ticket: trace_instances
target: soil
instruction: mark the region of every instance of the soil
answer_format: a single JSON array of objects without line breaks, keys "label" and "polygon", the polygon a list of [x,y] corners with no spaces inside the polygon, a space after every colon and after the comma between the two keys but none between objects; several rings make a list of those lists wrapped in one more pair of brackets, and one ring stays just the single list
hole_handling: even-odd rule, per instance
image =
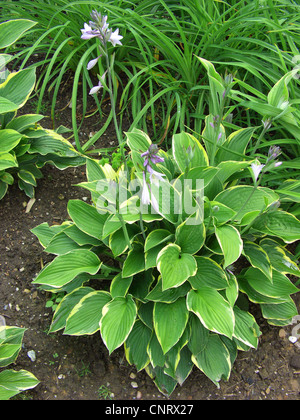
[{"label": "soil", "polygon": [[[178,386],[169,398],[160,393],[152,381],[144,371],[138,373],[125,359],[123,349],[115,350],[110,357],[98,333],[92,336],[80,337],[65,336],[61,333],[47,334],[53,314],[52,309],[45,306],[50,295],[33,286],[32,281],[40,270],[41,266],[53,258],[44,253],[37,239],[29,230],[41,223],[59,224],[68,218],[67,205],[69,199],[88,197],[87,191],[75,186],[79,182],[86,180],[84,167],[72,168],[62,171],[48,165],[43,168],[44,178],[38,181],[36,192],[36,200],[30,211],[26,213],[26,207],[29,200],[15,183],[0,203],[1,224],[0,229],[0,315],[5,317],[7,325],[26,327],[22,348],[15,364],[11,367],[16,370],[25,369],[33,373],[41,383],[37,387],[16,397],[37,400],[154,400],[158,401],[167,400],[296,400],[300,399],[300,348],[290,342],[288,338],[291,334],[292,326],[282,328],[270,326],[261,316],[258,307],[255,315],[262,332],[258,349],[239,353],[228,382],[221,381],[220,390],[200,371],[195,368],[182,387]],[[58,125],[62,124],[72,129],[71,110],[67,105],[72,96],[69,88],[61,93],[57,106]],[[99,129],[102,123],[95,116],[84,122],[79,133],[82,141],[86,141],[90,132]],[[109,147],[117,145],[112,125],[98,142],[96,147]],[[46,128],[53,128],[50,118],[46,118],[40,123]],[[32,349],[36,354],[36,360],[32,362],[26,353]],[[34,112],[29,101],[22,113]],[[300,294],[295,297],[296,305],[300,307]],[[88,105],[91,109],[95,106],[91,97]]]}]

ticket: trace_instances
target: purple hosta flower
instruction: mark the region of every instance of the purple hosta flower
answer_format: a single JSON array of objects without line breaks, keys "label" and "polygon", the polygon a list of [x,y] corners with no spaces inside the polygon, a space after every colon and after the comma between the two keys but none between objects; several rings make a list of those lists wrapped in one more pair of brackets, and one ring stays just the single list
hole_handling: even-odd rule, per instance
[{"label": "purple hosta flower", "polygon": [[97,57],[97,58],[90,61],[89,62],[87,66],[87,70],[91,70],[97,63],[99,59],[102,55],[101,53],[101,55]]},{"label": "purple hosta flower", "polygon": [[121,45],[123,44],[119,41],[124,37],[120,35],[119,36],[119,31],[118,27],[115,31],[110,34],[108,41],[111,42],[114,47],[117,45]]},{"label": "purple hosta flower", "polygon": [[[155,180],[164,181],[163,176],[164,178],[165,174],[160,173],[152,169],[153,168],[149,165],[147,165],[147,171],[150,175],[150,183],[157,181]],[[154,176],[154,180],[153,178]]]},{"label": "purple hosta flower", "polygon": [[103,85],[102,82],[104,82],[105,76],[107,71],[105,71],[105,72],[102,76],[100,81],[99,79],[98,85],[95,86],[91,88],[90,92],[88,93],[91,95],[96,94],[102,87],[103,89]]},{"label": "purple hosta flower", "polygon": [[146,175],[144,171],[143,173],[143,182],[142,195],[141,200],[144,205],[149,205],[150,203],[150,198],[149,187],[146,181]]},{"label": "purple hosta flower", "polygon": [[84,29],[81,29],[82,34],[81,38],[85,40],[92,39],[90,38],[98,37],[101,41],[104,46],[107,42],[111,42],[114,47],[117,45],[123,45],[120,41],[124,36],[119,35],[119,31],[118,27],[113,33],[112,29],[108,29],[109,25],[107,22],[107,16],[102,17],[100,13],[96,11],[92,11],[91,16],[92,20],[88,24],[84,23]]},{"label": "purple hosta flower", "polygon": [[255,181],[256,183],[258,178],[262,170],[265,166],[266,165],[260,164],[258,161],[253,163],[252,162],[251,167]]},{"label": "purple hosta flower", "polygon": [[273,163],[273,167],[277,168],[278,167],[283,163],[281,161],[273,162],[277,157],[281,154],[281,151],[280,147],[276,146],[272,146],[269,148],[267,162],[268,163],[272,164]]},{"label": "purple hosta flower", "polygon": [[145,152],[141,154],[141,157],[146,158],[144,161],[144,165],[145,167],[149,164],[149,160],[154,164],[162,163],[164,160],[165,159],[157,155],[158,149],[157,145],[153,144],[152,143],[149,147],[149,149]]},{"label": "purple hosta flower", "polygon": [[268,161],[276,159],[281,153],[281,151],[280,147],[276,146],[272,146],[269,148],[268,155]]},{"label": "purple hosta flower", "polygon": [[103,86],[100,80],[98,84],[98,85],[95,86],[91,88],[90,92],[88,93],[91,95],[96,94]]},{"label": "purple hosta flower", "polygon": [[267,120],[262,120],[263,126],[265,130],[267,130],[272,126],[272,122],[271,119],[265,119]]},{"label": "purple hosta flower", "polygon": [[[144,166],[145,170],[143,172],[143,186],[141,200],[144,205],[149,205],[151,201],[153,207],[158,214],[159,210],[159,206],[156,198],[153,193],[151,189],[151,184],[157,185],[159,181],[164,181],[165,174],[160,173],[152,168],[151,163],[155,165],[164,161],[164,159],[157,155],[158,148],[156,144],[151,144],[146,152],[142,153],[141,155],[144,159]],[[147,183],[146,179],[147,173],[150,174],[150,183]],[[151,194],[151,200],[149,199]]]},{"label": "purple hosta flower", "polygon": [[84,29],[81,29],[82,34],[81,38],[85,40],[87,40],[95,37],[99,37],[100,35],[100,34],[99,30],[93,30],[92,27],[85,23],[84,24]]}]

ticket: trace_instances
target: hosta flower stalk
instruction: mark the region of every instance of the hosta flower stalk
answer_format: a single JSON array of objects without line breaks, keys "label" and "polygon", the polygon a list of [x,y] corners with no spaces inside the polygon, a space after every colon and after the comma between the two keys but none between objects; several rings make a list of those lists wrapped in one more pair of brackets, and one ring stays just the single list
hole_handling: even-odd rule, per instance
[{"label": "hosta flower stalk", "polygon": [[[95,38],[101,41],[99,43],[100,54],[97,58],[90,60],[86,69],[91,70],[97,64],[99,59],[103,56],[105,57],[107,70],[101,78],[97,85],[92,87],[89,93],[92,95],[97,94],[102,88],[106,88],[109,92],[113,117],[116,133],[118,140],[123,161],[126,167],[124,152],[123,141],[118,125],[116,111],[116,100],[117,94],[116,94],[113,81],[114,75],[113,65],[114,61],[114,56],[109,57],[108,47],[108,43],[111,43],[113,47],[118,45],[122,45],[121,40],[123,36],[119,34],[119,27],[114,31],[109,28],[109,24],[107,21],[107,16],[102,16],[100,12],[93,10],[91,13],[91,19],[88,24],[84,22],[84,28],[80,30],[82,31],[81,39],[87,40]],[[104,78],[107,72],[108,86],[104,85]]]}]

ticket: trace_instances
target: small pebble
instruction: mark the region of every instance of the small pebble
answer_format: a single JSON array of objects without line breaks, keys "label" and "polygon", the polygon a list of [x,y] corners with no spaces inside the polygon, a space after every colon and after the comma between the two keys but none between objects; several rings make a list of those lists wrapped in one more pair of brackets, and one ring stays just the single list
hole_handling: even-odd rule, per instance
[{"label": "small pebble", "polygon": [[137,383],[133,381],[132,383],[131,381],[131,386],[134,388],[138,388],[138,384]]},{"label": "small pebble", "polygon": [[296,369],[300,369],[300,355],[298,354],[296,354],[292,356],[290,360],[290,366]]},{"label": "small pebble", "polygon": [[288,338],[290,342],[294,344],[295,343],[297,342],[298,338],[294,336],[289,336],[289,338]]},{"label": "small pebble", "polygon": [[36,361],[36,354],[34,350],[31,350],[27,352],[27,354],[31,361],[34,362]]},{"label": "small pebble", "polygon": [[281,338],[285,338],[286,336],[286,331],[284,329],[280,329],[279,332],[279,337]]}]

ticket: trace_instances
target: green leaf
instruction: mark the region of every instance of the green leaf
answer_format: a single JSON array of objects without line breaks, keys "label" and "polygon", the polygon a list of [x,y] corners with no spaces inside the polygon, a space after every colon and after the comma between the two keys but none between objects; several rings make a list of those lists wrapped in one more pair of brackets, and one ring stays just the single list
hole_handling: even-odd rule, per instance
[{"label": "green leaf", "polygon": [[129,335],[134,325],[136,318],[137,308],[131,296],[127,295],[126,297],[115,297],[112,301],[105,305],[102,311],[103,315],[100,322],[100,330],[103,341],[110,353],[122,345]]},{"label": "green leaf", "polygon": [[142,245],[137,243],[134,243],[131,251],[129,251],[128,255],[125,261],[123,266],[122,275],[125,279],[127,277],[134,276],[133,275],[145,270],[145,264],[144,249]]},{"label": "green leaf", "polygon": [[33,185],[30,184],[26,182],[21,179],[18,180],[18,185],[21,190],[24,191],[26,195],[30,198],[34,198],[35,193]]},{"label": "green leaf", "polygon": [[228,287],[228,283],[226,275],[222,268],[214,261],[208,257],[196,256],[195,257],[197,265],[197,272],[195,276],[189,278],[188,280],[194,289],[201,289],[202,286],[206,286],[211,287],[217,289],[223,289]]},{"label": "green leaf", "polygon": [[145,253],[145,270],[147,270],[150,268],[156,267],[157,265],[157,258],[160,251],[164,248],[165,244],[163,243],[161,244],[156,246]]},{"label": "green leaf", "polygon": [[6,129],[14,130],[20,133],[21,133],[26,129],[32,126],[44,118],[44,116],[40,114],[25,114],[27,115],[22,115],[18,117],[13,119],[6,125]]},{"label": "green leaf", "polygon": [[49,331],[49,333],[57,331],[65,327],[66,321],[72,310],[83,297],[90,293],[94,291],[94,289],[87,287],[80,287],[65,295],[57,307],[53,316],[51,325]]},{"label": "green leaf", "polygon": [[13,185],[14,181],[14,179],[12,175],[8,172],[4,172],[4,174],[3,172],[1,176],[0,174],[0,180],[5,183],[11,185]]},{"label": "green leaf", "polygon": [[[218,144],[218,146],[221,146],[224,142],[226,138],[225,135],[225,131],[224,127],[221,123],[218,128],[218,131],[215,126],[214,115],[211,114],[205,117],[205,126],[202,132],[202,136],[209,159],[210,162],[213,162],[213,154],[215,153],[216,149],[214,148],[214,144]],[[220,139],[219,137],[220,134]]]},{"label": "green leaf", "polygon": [[293,300],[291,299],[288,301],[283,303],[275,304],[260,304],[261,308],[263,317],[267,319],[278,320],[288,320],[298,315],[298,311],[296,306]]},{"label": "green leaf", "polygon": [[293,215],[287,212],[278,210],[264,214],[258,218],[256,222],[253,224],[253,228],[268,235],[272,236],[276,236],[282,239],[287,243],[291,243],[300,240],[300,221]]},{"label": "green leaf", "polygon": [[32,374],[24,370],[15,371],[13,370],[6,370],[1,372],[0,373],[0,400],[7,400],[23,391],[33,388],[37,386],[39,382],[37,378]]},{"label": "green leaf", "polygon": [[176,228],[175,236],[175,240],[176,244],[180,246],[182,253],[195,254],[200,250],[204,244],[205,240],[205,228],[204,223],[193,225],[187,223],[189,219],[188,219]]},{"label": "green leaf", "polygon": [[210,113],[217,116],[220,108],[220,101],[223,95],[225,88],[223,79],[215,69],[214,65],[209,61],[203,58],[196,56],[206,69],[209,80],[210,94],[211,98],[210,109]]},{"label": "green leaf", "polygon": [[149,233],[146,239],[144,248],[146,252],[155,247],[167,241],[174,236],[169,231],[165,229],[157,229]]},{"label": "green leaf", "polygon": [[298,71],[298,68],[297,68],[285,74],[273,87],[270,91],[267,98],[269,104],[275,107],[280,108],[283,103],[289,100],[289,93],[288,88],[287,86],[290,81],[295,75]]},{"label": "green leaf", "polygon": [[11,45],[15,42],[27,31],[37,24],[37,22],[25,19],[18,19],[14,20],[10,20],[0,24],[0,49],[3,49]]},{"label": "green leaf", "polygon": [[116,276],[115,276],[111,283],[110,289],[110,293],[112,297],[112,298],[119,297],[117,296],[123,297],[126,295],[131,284],[133,279],[133,276],[125,278],[124,279],[121,273],[120,273]]},{"label": "green leaf", "polygon": [[0,367],[4,367],[10,365],[8,364],[14,363],[18,355],[21,348],[23,338],[25,330],[24,328],[4,326],[0,326]]},{"label": "green leaf", "polygon": [[99,161],[89,158],[86,161],[86,166],[87,178],[89,182],[104,179],[115,179],[115,174],[112,168],[109,164],[101,165],[100,166]]},{"label": "green leaf", "polygon": [[188,324],[190,328],[190,336],[188,344],[188,346],[192,353],[196,356],[196,355],[204,350],[208,342],[210,334],[208,329],[205,328],[198,317],[192,313],[191,312],[189,322]]},{"label": "green leaf", "polygon": [[8,184],[2,181],[0,181],[0,200],[4,197],[8,189]]},{"label": "green leaf", "polygon": [[204,350],[196,355],[192,355],[192,361],[219,389],[219,383],[221,379],[228,379],[231,369],[231,364],[229,351],[218,335],[212,334],[214,335],[210,335],[208,341]]},{"label": "green leaf", "polygon": [[68,212],[75,224],[80,230],[89,235],[95,238],[100,239],[102,238],[102,233],[105,220],[107,216],[99,214],[96,208],[80,200],[69,200],[68,205]]},{"label": "green leaf", "polygon": [[186,180],[187,179],[192,181],[192,185],[196,185],[197,180],[203,180],[203,184],[204,188],[206,188],[214,178],[218,172],[220,168],[209,166],[204,166],[199,167],[193,167],[193,168],[189,170],[187,175],[183,174],[180,175],[179,178],[180,179],[186,176]]},{"label": "green leaf", "polygon": [[215,227],[215,234],[224,255],[224,268],[235,262],[240,256],[242,252],[243,248],[243,242],[237,229],[230,225],[222,225],[224,226]]},{"label": "green leaf", "polygon": [[215,200],[223,204],[232,209],[238,213],[238,222],[248,213],[255,211],[260,211],[266,209],[266,207],[279,200],[279,196],[270,189],[262,187],[257,188],[250,186],[236,186],[227,189],[223,191],[216,196]]},{"label": "green leaf", "polygon": [[55,288],[59,288],[70,282],[77,276],[82,273],[87,273],[94,275],[98,272],[102,264],[98,257],[92,251],[80,249],[78,250],[74,250],[64,255],[57,256],[52,262],[46,265],[33,282],[35,284],[49,285]]},{"label": "green leaf", "polygon": [[268,256],[266,252],[258,245],[253,242],[247,241],[245,241],[243,247],[243,253],[248,260],[254,268],[256,268],[262,271],[268,279],[272,282],[272,269],[270,261]]},{"label": "green leaf", "polygon": [[[164,373],[164,369],[161,367],[157,366],[154,370],[154,374],[151,376],[151,374],[149,373],[151,377],[155,378],[154,380],[155,384],[161,393],[168,396],[173,392],[177,384],[177,380],[176,380],[167,374]],[[148,371],[149,365],[146,367],[146,371]]]},{"label": "green leaf", "polygon": [[[155,199],[157,203],[157,213],[162,216],[168,221],[176,225],[179,217],[179,213],[178,209],[181,209],[183,196],[181,193],[181,190],[178,190],[175,185],[170,184],[168,181],[164,181],[157,184],[153,183],[151,185],[151,194],[152,206]],[[153,217],[157,215],[155,214],[148,215]],[[143,218],[144,221],[144,215]]]},{"label": "green leaf", "polygon": [[181,386],[189,375],[192,370],[193,366],[193,363],[191,359],[192,354],[191,353],[187,345],[186,347],[183,347],[180,353],[180,359],[175,372],[175,377],[178,382]]},{"label": "green leaf", "polygon": [[66,321],[66,325],[65,327],[64,334],[80,336],[81,335],[91,335],[99,330],[99,323],[102,316],[102,309],[107,303],[111,301],[111,296],[108,292],[102,291],[94,291],[81,298],[81,300],[75,305]]},{"label": "green leaf", "polygon": [[35,67],[30,69],[25,69],[15,73],[10,73],[6,80],[0,86],[0,98],[4,98],[4,101],[7,100],[14,104],[19,108],[24,105],[32,91],[35,85],[36,76],[35,75]]},{"label": "green leaf", "polygon": [[[113,253],[115,257],[120,255],[124,253],[128,247],[128,244],[123,231],[122,229],[119,229],[110,236],[109,241],[109,246]],[[126,229],[127,227],[127,232],[130,240],[131,242],[136,234],[140,233],[140,232],[139,228],[135,225],[128,225],[127,223]]]},{"label": "green leaf", "polygon": [[155,366],[163,367],[165,363],[166,357],[164,354],[160,344],[154,331],[153,330],[152,334],[147,350],[152,366],[157,367]]},{"label": "green leaf", "polygon": [[18,105],[14,103],[8,99],[0,96],[0,114],[3,114],[12,112],[17,110],[18,109]]},{"label": "green leaf", "polygon": [[54,230],[50,228],[47,222],[43,222],[43,223],[39,225],[32,229],[31,230],[31,231],[38,239],[41,245],[45,248],[49,244],[51,240],[55,235],[55,234]]},{"label": "green leaf", "polygon": [[[53,130],[45,129],[37,128],[39,129],[29,129],[25,130],[24,134],[29,138],[30,146],[29,153],[37,153],[43,156],[45,161],[53,161],[54,165],[60,168],[65,168],[72,165],[72,160],[74,160],[76,167],[85,163],[87,159],[80,155],[68,140]],[[62,165],[62,162],[69,162],[69,164]]]},{"label": "green leaf", "polygon": [[191,288],[188,282],[183,283],[181,286],[175,288],[171,288],[163,291],[162,288],[162,282],[160,277],[156,285],[145,298],[147,300],[164,303],[171,303],[175,301],[180,297],[185,296]]},{"label": "green leaf", "polygon": [[[172,144],[173,156],[181,172],[185,172],[185,171],[189,164],[191,168],[196,167],[205,167],[209,165],[208,157],[205,150],[196,138],[188,133],[183,132],[174,135],[172,140]],[[190,160],[188,159],[187,148],[191,148],[193,156]]]},{"label": "green leaf", "polygon": [[165,354],[178,342],[184,331],[187,323],[189,314],[186,305],[186,299],[183,297],[178,299],[172,303],[164,303],[156,302],[154,306],[154,311],[153,315],[154,325],[155,332],[164,354]]},{"label": "green leaf", "polygon": [[214,218],[215,224],[218,226],[224,224],[230,220],[235,216],[236,212],[230,208],[226,206],[225,205],[215,201],[210,201],[209,203],[205,203],[204,206],[204,215],[205,219],[209,220],[210,215]]},{"label": "green leaf", "polygon": [[277,242],[273,240],[269,239],[263,239],[260,243],[260,245],[267,253],[270,260],[272,266],[278,271],[284,274],[288,273],[300,277],[300,270],[296,263],[291,259],[284,248]]},{"label": "green leaf", "polygon": [[130,132],[126,132],[125,134],[127,138],[127,143],[131,150],[134,151],[138,152],[141,154],[147,151],[152,142],[151,141],[148,135],[142,131],[137,129],[134,129]]},{"label": "green leaf", "polygon": [[223,144],[224,149],[220,148],[217,153],[217,161],[222,162],[232,160],[239,161],[243,159],[241,155],[243,155],[246,153],[246,149],[253,135],[255,128],[251,127],[243,128],[231,133]]},{"label": "green leaf", "polygon": [[229,285],[226,287],[225,292],[226,298],[232,307],[234,307],[234,305],[239,295],[239,290],[238,283],[236,277],[232,273],[228,272],[227,273],[228,281]]},{"label": "green leaf", "polygon": [[[250,301],[255,303],[264,304],[277,304],[285,302],[289,300],[289,296],[286,295],[280,298],[273,298],[260,293],[252,287],[250,285],[248,281],[240,277],[238,279],[239,288],[241,292],[246,293]],[[265,280],[270,284],[269,280]],[[263,275],[262,273],[259,274]]]},{"label": "green leaf", "polygon": [[254,268],[249,268],[243,276],[248,282],[251,287],[256,291],[261,294],[273,298],[287,298],[291,294],[298,292],[299,290],[284,274],[280,273],[273,269],[273,282],[271,283],[267,277],[259,270]]},{"label": "green leaf", "polygon": [[35,179],[34,175],[30,172],[23,169],[21,169],[18,173],[18,177],[26,183],[30,184],[31,185],[36,187],[37,185],[36,179]]},{"label": "green leaf", "polygon": [[17,146],[20,141],[22,137],[22,135],[16,131],[15,130],[7,129],[2,129],[0,132],[0,154],[9,152]]},{"label": "green leaf", "polygon": [[235,322],[235,326],[233,336],[240,341],[249,346],[253,348],[257,348],[258,344],[258,338],[260,334],[259,328],[256,322],[254,317],[248,312],[242,310],[236,306],[234,308]]},{"label": "green leaf", "polygon": [[92,245],[97,246],[101,245],[101,241],[85,233],[78,228],[75,224],[71,224],[70,226],[65,229],[64,228],[64,233],[79,245],[81,246],[88,245]]},{"label": "green leaf", "polygon": [[216,290],[209,287],[203,287],[200,289],[190,291],[187,296],[187,304],[188,310],[196,314],[206,329],[226,336],[232,338],[234,327],[234,314],[231,306]]},{"label": "green leaf", "polygon": [[138,371],[142,370],[147,366],[150,361],[147,351],[148,346],[152,335],[152,330],[139,320],[137,320],[134,325],[127,339],[124,344],[126,358],[129,363],[135,365]]},{"label": "green leaf", "polygon": [[157,258],[157,267],[162,276],[162,291],[173,287],[177,287],[184,283],[189,277],[196,274],[197,267],[195,258],[189,254],[181,253],[181,250],[179,246],[175,244],[169,244],[160,251]]},{"label": "green leaf", "polygon": [[18,167],[18,163],[16,159],[12,154],[8,153],[0,153],[0,171],[10,168],[14,167]]}]

